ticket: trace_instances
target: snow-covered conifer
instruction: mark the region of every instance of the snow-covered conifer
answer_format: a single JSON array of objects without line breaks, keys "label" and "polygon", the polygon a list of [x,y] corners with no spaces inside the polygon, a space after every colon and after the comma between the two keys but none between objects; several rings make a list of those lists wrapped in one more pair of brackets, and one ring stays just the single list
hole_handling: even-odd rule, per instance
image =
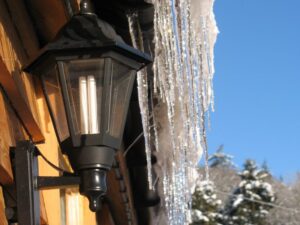
[{"label": "snow-covered conifer", "polygon": [[192,225],[222,225],[222,214],[218,212],[221,210],[219,208],[221,204],[221,200],[218,199],[215,190],[214,184],[210,181],[201,181],[196,187],[195,191],[193,195],[192,210],[192,221],[193,221]]},{"label": "snow-covered conifer", "polygon": [[225,225],[264,225],[266,217],[272,207],[272,205],[275,201],[275,195],[273,191],[272,187],[269,183],[265,181],[270,174],[264,170],[257,169],[256,163],[252,160],[247,160],[244,165],[244,170],[240,173],[241,181],[238,187],[234,192],[228,203],[225,207],[224,211],[224,215],[226,220]]},{"label": "snow-covered conifer", "polygon": [[209,166],[212,167],[217,167],[221,166],[228,167],[234,167],[234,165],[232,161],[233,158],[234,157],[228,154],[224,153],[224,146],[222,145],[220,145],[216,152],[210,156],[208,160],[209,162]]}]

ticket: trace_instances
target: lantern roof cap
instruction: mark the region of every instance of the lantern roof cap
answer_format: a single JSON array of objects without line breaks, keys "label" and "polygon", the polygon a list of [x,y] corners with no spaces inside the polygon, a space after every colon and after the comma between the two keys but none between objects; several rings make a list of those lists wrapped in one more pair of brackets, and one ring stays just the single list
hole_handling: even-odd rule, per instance
[{"label": "lantern roof cap", "polygon": [[125,43],[122,38],[118,35],[110,24],[98,18],[96,14],[90,13],[91,14],[81,13],[80,14],[74,15],[60,30],[52,42],[48,43],[38,54],[24,70],[29,72],[36,66],[47,58],[50,54],[59,54],[61,55],[68,52],[76,52],[80,54],[80,52],[95,51],[103,52],[108,51],[115,51],[142,64],[144,66],[152,62],[151,56]]}]

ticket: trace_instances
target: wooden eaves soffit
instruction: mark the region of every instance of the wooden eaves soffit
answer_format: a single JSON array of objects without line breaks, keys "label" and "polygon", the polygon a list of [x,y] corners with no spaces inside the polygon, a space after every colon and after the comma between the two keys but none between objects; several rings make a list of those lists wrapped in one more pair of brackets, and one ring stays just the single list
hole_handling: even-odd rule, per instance
[{"label": "wooden eaves soffit", "polygon": [[[36,55],[43,46],[53,39],[58,31],[69,19],[74,14],[78,11],[78,0],[0,0],[0,113],[0,182],[1,186],[10,186],[14,181],[10,158],[10,147],[15,146],[17,141],[31,139],[35,142],[43,142],[45,138],[43,134],[44,130],[42,127],[44,116],[40,115],[37,103],[37,99],[43,98],[39,82],[29,74],[22,73],[22,68]],[[125,159],[123,155],[120,151],[116,158],[116,166],[108,173],[108,204],[104,204],[103,209],[97,216],[98,224],[109,225],[127,225],[130,219],[132,225],[137,224],[129,177]],[[48,200],[41,195],[41,220],[43,225],[47,224],[52,225],[47,218],[47,208],[43,202]],[[0,189],[0,224],[6,225],[7,223],[4,217],[4,201]],[[3,192],[8,191],[3,188]]]}]

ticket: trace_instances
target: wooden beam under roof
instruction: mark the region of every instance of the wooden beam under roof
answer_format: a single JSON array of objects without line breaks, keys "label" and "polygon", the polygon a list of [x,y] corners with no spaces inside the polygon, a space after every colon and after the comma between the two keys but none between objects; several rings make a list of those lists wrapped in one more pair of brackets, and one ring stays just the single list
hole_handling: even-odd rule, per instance
[{"label": "wooden beam under roof", "polygon": [[32,19],[33,24],[36,29],[41,45],[44,45],[50,41],[55,37],[57,33],[60,29],[68,20],[70,18],[69,11],[66,6],[66,1],[62,0],[25,0],[29,13]]},{"label": "wooden beam under roof", "polygon": [[14,24],[16,32],[20,40],[26,54],[27,58],[31,58],[32,57],[36,54],[39,49],[39,46],[37,36],[34,28],[30,18],[23,0],[6,0],[7,7],[13,24]]},{"label": "wooden beam under roof", "polygon": [[4,90],[12,106],[19,117],[27,132],[34,142],[43,142],[44,140],[44,136],[40,128],[34,118],[29,108],[24,99],[17,86],[9,72],[1,57],[0,58],[0,83]]}]

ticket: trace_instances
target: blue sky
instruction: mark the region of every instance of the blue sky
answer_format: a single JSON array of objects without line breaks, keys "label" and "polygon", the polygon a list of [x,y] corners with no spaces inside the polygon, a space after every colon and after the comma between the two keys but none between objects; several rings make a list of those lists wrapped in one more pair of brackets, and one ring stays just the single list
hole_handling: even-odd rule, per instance
[{"label": "blue sky", "polygon": [[215,100],[215,111],[211,117],[211,129],[208,133],[209,152],[214,152],[220,144],[224,144],[224,151],[234,155],[236,164],[241,165],[246,158],[252,158],[261,164],[265,159],[274,175],[286,177],[300,170],[300,29],[300,0],[216,0],[214,9],[220,32],[215,48],[215,65],[216,71],[214,80]]}]

